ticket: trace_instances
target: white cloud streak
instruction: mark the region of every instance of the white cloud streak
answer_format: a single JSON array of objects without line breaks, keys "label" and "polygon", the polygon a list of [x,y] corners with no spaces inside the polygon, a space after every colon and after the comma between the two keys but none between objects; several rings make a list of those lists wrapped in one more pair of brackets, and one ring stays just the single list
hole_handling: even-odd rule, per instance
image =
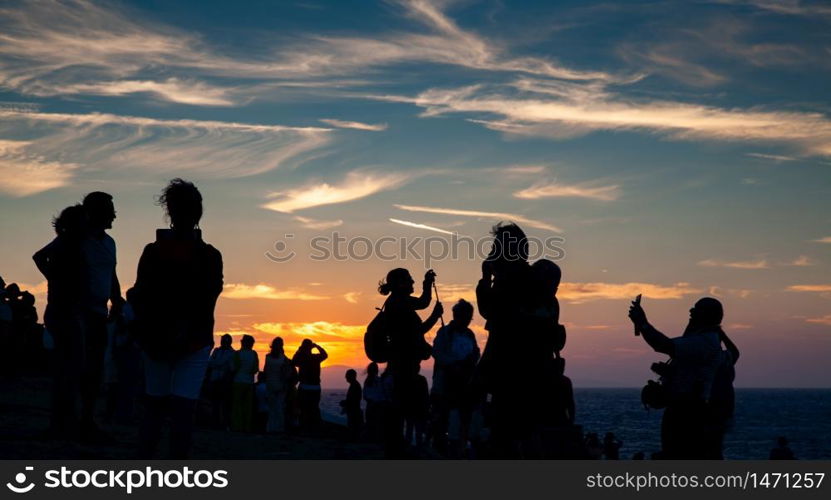
[{"label": "white cloud streak", "polygon": [[482,219],[494,219],[498,221],[512,221],[519,224],[524,224],[531,227],[556,232],[562,232],[561,229],[548,223],[528,218],[521,215],[509,213],[456,209],[422,206],[394,204],[395,207],[405,211],[451,215],[470,217],[474,217]]},{"label": "white cloud streak", "polygon": [[793,157],[781,155],[776,155],[760,153],[747,153],[746,156],[752,157],[760,159],[770,160],[778,162],[789,161],[795,161],[798,159]]},{"label": "white cloud streak", "polygon": [[427,225],[404,220],[392,218],[387,219],[391,222],[409,227],[437,232],[445,234],[456,234],[450,231]]},{"label": "white cloud streak", "polygon": [[319,121],[328,125],[339,128],[353,129],[367,131],[373,131],[378,132],[386,130],[389,126],[386,124],[371,124],[354,121],[347,121],[336,119],[320,119]]}]

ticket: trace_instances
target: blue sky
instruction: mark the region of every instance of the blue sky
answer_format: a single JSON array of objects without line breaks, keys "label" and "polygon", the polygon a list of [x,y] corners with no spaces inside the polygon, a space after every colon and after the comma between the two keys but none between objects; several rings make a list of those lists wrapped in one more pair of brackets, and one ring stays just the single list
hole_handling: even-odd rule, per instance
[{"label": "blue sky", "polygon": [[[625,317],[627,298],[643,289],[648,313],[668,334],[681,331],[690,304],[700,295],[716,295],[726,303],[726,326],[746,352],[738,382],[750,386],[829,386],[831,379],[822,365],[831,353],[831,217],[831,105],[828,96],[831,68],[831,10],[827,4],[791,1],[631,2],[412,1],[376,2],[5,2],[0,9],[0,220],[4,261],[0,274],[42,293],[44,286],[29,256],[50,238],[49,218],[92,189],[114,193],[119,216],[112,233],[119,243],[119,274],[129,287],[141,248],[165,222],[153,199],[167,180],[178,175],[196,181],[206,198],[205,237],[224,252],[227,289],[216,312],[221,331],[256,333],[263,343],[276,331],[298,337],[312,329],[336,345],[338,363],[360,365],[359,333],[381,299],[372,289],[392,264],[378,261],[310,263],[302,253],[308,237],[337,231],[348,236],[439,236],[446,233],[394,223],[389,218],[479,238],[498,220],[517,220],[535,237],[564,237],[563,318],[570,330],[569,366],[578,385],[637,385],[654,357],[631,333]],[[478,274],[478,261],[435,264],[448,295],[470,297]],[[263,254],[288,232],[300,256],[290,264],[271,263]],[[423,272],[423,261],[403,261],[415,274]]]}]

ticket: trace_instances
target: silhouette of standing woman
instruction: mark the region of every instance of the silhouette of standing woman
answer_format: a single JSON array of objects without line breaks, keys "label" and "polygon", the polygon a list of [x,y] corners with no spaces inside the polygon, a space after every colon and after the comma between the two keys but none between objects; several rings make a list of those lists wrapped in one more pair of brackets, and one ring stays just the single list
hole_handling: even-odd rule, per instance
[{"label": "silhouette of standing woman", "polygon": [[44,321],[55,342],[55,357],[50,434],[57,438],[75,437],[79,421],[78,408],[80,400],[81,376],[85,357],[83,335],[82,305],[80,299],[80,292],[82,285],[82,261],[81,244],[86,235],[86,215],[83,206],[79,204],[65,208],[53,222],[56,238],[34,254],[33,261],[47,280],[48,285],[47,304],[44,316]]},{"label": "silhouette of standing woman", "polygon": [[551,346],[538,331],[538,319],[528,313],[536,303],[537,278],[528,262],[528,239],[520,227],[514,224],[499,224],[491,230],[494,237],[492,249],[482,266],[482,276],[476,288],[477,303],[480,314],[485,318],[488,337],[477,371],[476,385],[492,394],[491,442],[497,456],[515,458],[538,458],[541,453],[540,433],[542,420],[546,369],[551,359]]},{"label": "silhouette of standing woman", "polygon": [[190,448],[195,410],[213,342],[214,312],[216,301],[223,287],[221,252],[203,241],[198,227],[203,211],[201,194],[194,184],[180,179],[173,179],[158,198],[171,222],[171,228],[157,230],[156,241],[147,245],[139,261],[136,282],[127,295],[136,313],[135,331],[145,356],[146,407],[141,429],[140,457],[151,458],[160,438],[164,415],[169,412],[171,417],[170,456],[177,459],[186,458]]},{"label": "silhouette of standing woman", "polygon": [[400,457],[404,450],[403,426],[405,410],[419,399],[419,378],[420,362],[430,358],[430,345],[425,342],[424,335],[432,329],[443,313],[443,306],[437,301],[429,317],[423,323],[416,311],[427,308],[432,300],[431,288],[435,280],[435,274],[431,269],[426,272],[422,286],[422,294],[418,297],[412,297],[414,281],[406,269],[398,268],[390,271],[379,285],[379,293],[389,296],[385,302],[386,323],[385,327],[390,337],[390,354],[387,369],[392,377],[393,389],[393,405],[385,416],[385,448],[388,457]]}]

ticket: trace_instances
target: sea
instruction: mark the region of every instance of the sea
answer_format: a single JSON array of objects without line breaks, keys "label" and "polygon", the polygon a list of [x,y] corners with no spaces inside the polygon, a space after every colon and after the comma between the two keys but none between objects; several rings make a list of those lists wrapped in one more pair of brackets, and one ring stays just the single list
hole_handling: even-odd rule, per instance
[{"label": "sea", "polygon": [[[725,439],[724,454],[726,459],[767,459],[779,436],[786,437],[797,458],[813,460],[831,459],[831,389],[736,389],[736,410],[733,424]],[[621,388],[605,389],[592,388],[580,389],[575,389],[576,423],[582,426],[584,433],[595,432],[602,439],[606,432],[613,432],[623,443],[620,452],[621,458],[626,458],[641,450],[648,458],[651,453],[660,449],[660,423],[662,411],[644,409],[640,401],[640,389]],[[323,390],[321,409],[326,420],[345,424],[345,417],[340,412],[339,402],[345,398],[345,390]]]}]

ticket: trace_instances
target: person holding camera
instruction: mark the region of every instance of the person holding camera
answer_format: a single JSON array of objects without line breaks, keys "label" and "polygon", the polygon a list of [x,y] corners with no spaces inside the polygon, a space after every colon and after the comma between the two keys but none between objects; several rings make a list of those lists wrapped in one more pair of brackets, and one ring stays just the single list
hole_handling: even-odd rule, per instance
[{"label": "person holding camera", "polygon": [[721,342],[727,338],[721,327],[723,316],[723,305],[714,298],[705,297],[699,300],[690,311],[689,322],[682,336],[670,339],[650,324],[643,309],[637,299],[630,308],[629,316],[635,327],[636,333],[640,333],[649,346],[657,352],[669,355],[672,360],[661,371],[661,380],[664,387],[666,407],[663,416],[661,427],[662,457],[669,459],[721,459],[721,436],[724,426],[717,419],[710,407],[713,385],[718,373],[727,362],[732,365],[729,352],[721,350]]},{"label": "person holding camera", "polygon": [[324,348],[306,337],[292,358],[292,364],[297,368],[299,385],[297,394],[301,425],[306,430],[317,428],[321,421],[320,405],[321,393],[321,363],[329,357]]},{"label": "person holding camera", "polygon": [[384,281],[379,282],[378,290],[381,295],[388,296],[384,303],[385,327],[390,339],[390,349],[387,369],[392,380],[392,403],[385,415],[384,427],[385,455],[389,458],[400,458],[406,455],[407,449],[403,433],[404,422],[408,412],[419,400],[422,386],[419,373],[421,362],[429,359],[432,354],[432,347],[423,337],[432,330],[443,314],[443,305],[437,299],[431,314],[423,321],[416,311],[426,309],[432,302],[432,292],[437,274],[431,269],[426,271],[422,284],[422,292],[420,296],[414,296],[414,280],[408,270],[403,268],[397,268],[388,272]]}]

